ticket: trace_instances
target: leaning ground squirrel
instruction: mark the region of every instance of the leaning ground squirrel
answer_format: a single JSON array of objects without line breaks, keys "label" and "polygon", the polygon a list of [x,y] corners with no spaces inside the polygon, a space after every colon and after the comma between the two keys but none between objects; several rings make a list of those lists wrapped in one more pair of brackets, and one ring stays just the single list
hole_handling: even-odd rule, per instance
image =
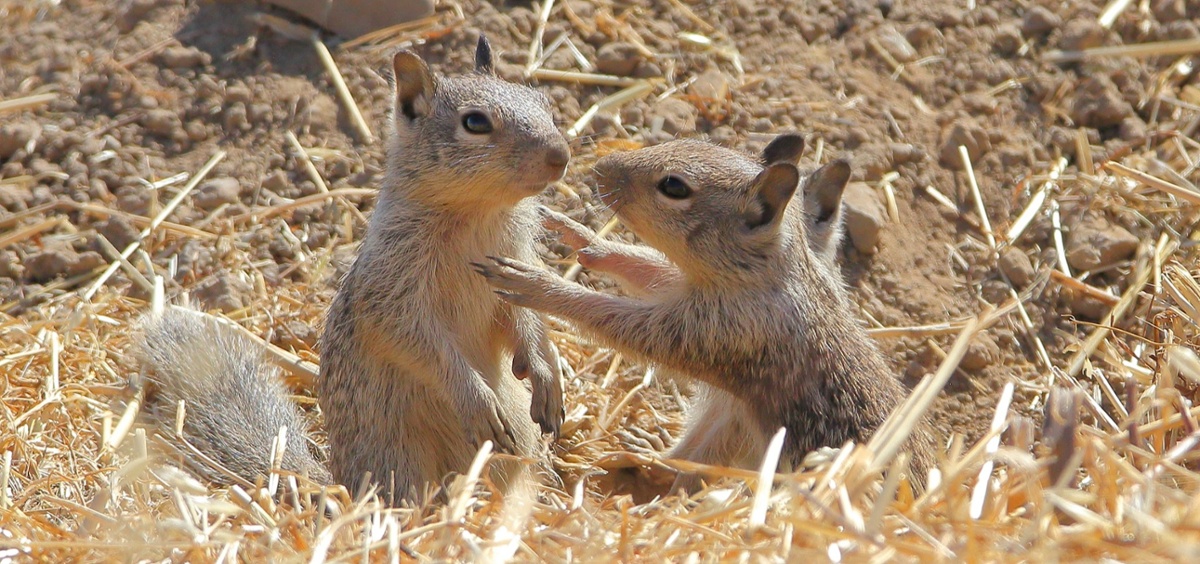
[{"label": "leaning ground squirrel", "polygon": [[[745,407],[692,428],[673,452],[685,457],[745,463],[779,427],[787,428],[783,461],[796,467],[807,453],[823,446],[838,447],[850,440],[864,444],[906,395],[902,386],[888,370],[884,357],[853,316],[851,303],[832,261],[840,229],[830,217],[850,176],[850,166],[842,160],[822,167],[804,180],[805,204],[789,205],[802,179],[795,163],[804,143],[798,136],[781,136],[767,147],[760,162],[702,141],[680,140],[640,150],[606,156],[595,167],[600,196],[635,234],[662,253],[670,265],[643,250],[635,260],[650,266],[640,275],[618,265],[619,274],[629,284],[646,288],[641,297],[625,298],[598,293],[511,258],[495,258],[476,267],[509,302],[562,317],[612,347],[708,384],[742,402]],[[922,422],[909,440],[917,484],[933,462],[934,444],[928,425]],[[727,444],[740,427],[756,433],[748,445]]]},{"label": "leaning ground squirrel", "polygon": [[[355,489],[368,473],[384,494],[410,499],[451,473],[465,471],[483,442],[491,439],[498,450],[540,461],[540,431],[557,434],[564,416],[561,373],[538,313],[509,305],[497,297],[485,281],[471,274],[470,263],[498,253],[533,261],[538,218],[534,196],[563,176],[570,157],[569,146],[554,124],[548,99],[540,92],[496,78],[489,45],[481,35],[476,52],[476,71],[465,75],[435,77],[418,55],[405,51],[394,55],[396,95],[385,179],[358,255],[331,306],[323,335],[318,394],[328,436],[330,478]],[[278,385],[260,381],[272,375],[262,366],[261,351],[246,353],[249,342],[196,335],[212,328],[171,316],[147,322],[142,354],[168,399],[184,399],[191,404],[183,431],[210,457],[248,478],[269,469],[270,441],[284,424],[292,438],[282,468],[321,477],[323,471],[307,451],[298,414]],[[498,463],[493,477],[503,484],[522,468],[521,463]],[[224,426],[251,419],[259,429],[249,434]],[[178,350],[185,341],[210,346],[205,352]],[[199,356],[229,354],[232,358],[219,362],[199,362]],[[259,410],[252,418],[230,412]]]}]

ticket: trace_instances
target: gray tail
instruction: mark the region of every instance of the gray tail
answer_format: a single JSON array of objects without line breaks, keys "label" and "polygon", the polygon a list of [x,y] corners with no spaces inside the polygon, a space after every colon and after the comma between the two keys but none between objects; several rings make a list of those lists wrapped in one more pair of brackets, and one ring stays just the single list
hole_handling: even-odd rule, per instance
[{"label": "gray tail", "polygon": [[[250,482],[270,471],[274,446],[281,427],[287,428],[287,443],[280,465],[283,470],[306,476],[319,483],[330,484],[330,473],[310,450],[307,425],[298,407],[290,401],[277,369],[265,362],[261,346],[214,319],[184,308],[167,307],[161,315],[150,314],[142,321],[142,334],[138,349],[142,366],[151,384],[146,402],[163,435],[178,447],[190,466],[214,482],[230,483],[229,475],[211,464],[215,462],[238,477]],[[180,400],[184,401],[182,437],[175,435]],[[180,446],[184,440],[204,457],[195,457],[191,448]]]}]

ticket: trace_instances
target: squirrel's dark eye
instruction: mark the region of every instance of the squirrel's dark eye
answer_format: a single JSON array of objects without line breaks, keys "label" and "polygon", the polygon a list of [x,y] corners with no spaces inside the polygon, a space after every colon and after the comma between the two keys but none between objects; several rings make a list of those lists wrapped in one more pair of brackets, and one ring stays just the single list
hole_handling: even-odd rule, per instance
[{"label": "squirrel's dark eye", "polygon": [[692,189],[682,180],[675,176],[665,176],[659,183],[657,187],[660,192],[672,199],[684,199],[691,195]]},{"label": "squirrel's dark eye", "polygon": [[475,134],[484,134],[491,133],[494,129],[491,120],[483,112],[470,112],[463,115],[462,120],[462,126],[467,132]]}]

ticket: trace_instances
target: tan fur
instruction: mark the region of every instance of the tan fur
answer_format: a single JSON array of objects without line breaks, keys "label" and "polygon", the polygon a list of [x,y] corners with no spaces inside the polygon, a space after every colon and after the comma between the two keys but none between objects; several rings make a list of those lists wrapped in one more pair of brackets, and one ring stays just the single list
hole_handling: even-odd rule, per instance
[{"label": "tan fur", "polygon": [[[396,99],[385,180],[359,254],[331,306],[324,329],[318,392],[329,440],[329,472],[322,475],[357,490],[366,476],[390,499],[414,498],[455,472],[465,471],[482,444],[491,439],[499,452],[517,454],[523,461],[494,463],[494,478],[504,486],[531,464],[546,465],[540,431],[557,435],[563,418],[562,385],[557,356],[546,336],[540,314],[502,302],[485,282],[471,272],[469,263],[497,253],[534,261],[533,240],[539,222],[532,198],[563,175],[571,152],[553,122],[548,99],[537,91],[496,78],[488,44],[481,36],[476,55],[476,71],[467,75],[435,77],[418,56],[405,50],[394,57]],[[212,341],[207,327],[190,326],[177,330],[151,324],[146,354],[154,371],[173,374],[170,397],[198,401],[216,420],[249,417],[257,422],[248,437],[219,424],[184,429],[205,439],[202,450],[249,480],[268,466],[270,441],[283,423],[290,427],[289,453],[304,443],[296,412],[260,361],[251,345],[238,341]],[[195,372],[205,354],[242,359]],[[161,354],[183,340],[207,347],[188,354]],[[310,470],[309,459],[291,465]],[[246,446],[239,450],[227,444],[235,440]]]},{"label": "tan fur", "polygon": [[[740,465],[757,464],[768,437],[780,427],[786,427],[785,464],[797,464],[807,452],[822,446],[840,446],[848,440],[864,443],[905,395],[874,343],[856,322],[833,257],[841,237],[837,205],[850,172],[845,162],[826,165],[801,182],[791,152],[772,143],[761,162],[699,141],[677,141],[658,146],[605,157],[595,166],[601,195],[636,234],[664,253],[667,264],[650,259],[647,267],[658,284],[632,299],[599,294],[506,258],[480,268],[484,275],[514,303],[564,317],[611,346],[712,386],[703,392],[695,417],[672,455],[703,462]],[[928,427],[922,425],[909,443],[920,483],[932,461],[933,443]],[[637,262],[612,243],[602,243],[588,252],[591,262],[626,267]],[[668,175],[684,182],[692,189],[688,198],[671,199],[659,187]],[[800,205],[791,197],[799,182],[807,194]],[[673,283],[661,283],[672,264],[679,269]]]}]

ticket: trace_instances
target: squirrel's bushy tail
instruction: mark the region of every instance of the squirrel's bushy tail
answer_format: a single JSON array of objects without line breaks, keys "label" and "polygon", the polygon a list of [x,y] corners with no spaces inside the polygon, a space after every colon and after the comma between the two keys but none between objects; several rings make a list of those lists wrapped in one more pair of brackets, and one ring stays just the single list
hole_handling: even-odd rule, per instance
[{"label": "squirrel's bushy tail", "polygon": [[[277,369],[264,361],[264,348],[229,327],[223,327],[218,321],[188,309],[168,306],[162,314],[150,314],[142,322],[141,338],[137,348],[145,375],[149,381],[147,405],[164,435],[176,443],[182,438],[206,456],[250,483],[270,470],[274,443],[281,427],[287,427],[287,444],[281,463],[282,469],[309,477],[320,484],[330,484],[330,474],[309,449],[308,427],[297,406],[290,401]],[[213,481],[229,483],[229,477],[210,465],[193,459],[187,447],[181,451],[192,467]],[[179,400],[184,400],[183,437],[174,436]]]}]

